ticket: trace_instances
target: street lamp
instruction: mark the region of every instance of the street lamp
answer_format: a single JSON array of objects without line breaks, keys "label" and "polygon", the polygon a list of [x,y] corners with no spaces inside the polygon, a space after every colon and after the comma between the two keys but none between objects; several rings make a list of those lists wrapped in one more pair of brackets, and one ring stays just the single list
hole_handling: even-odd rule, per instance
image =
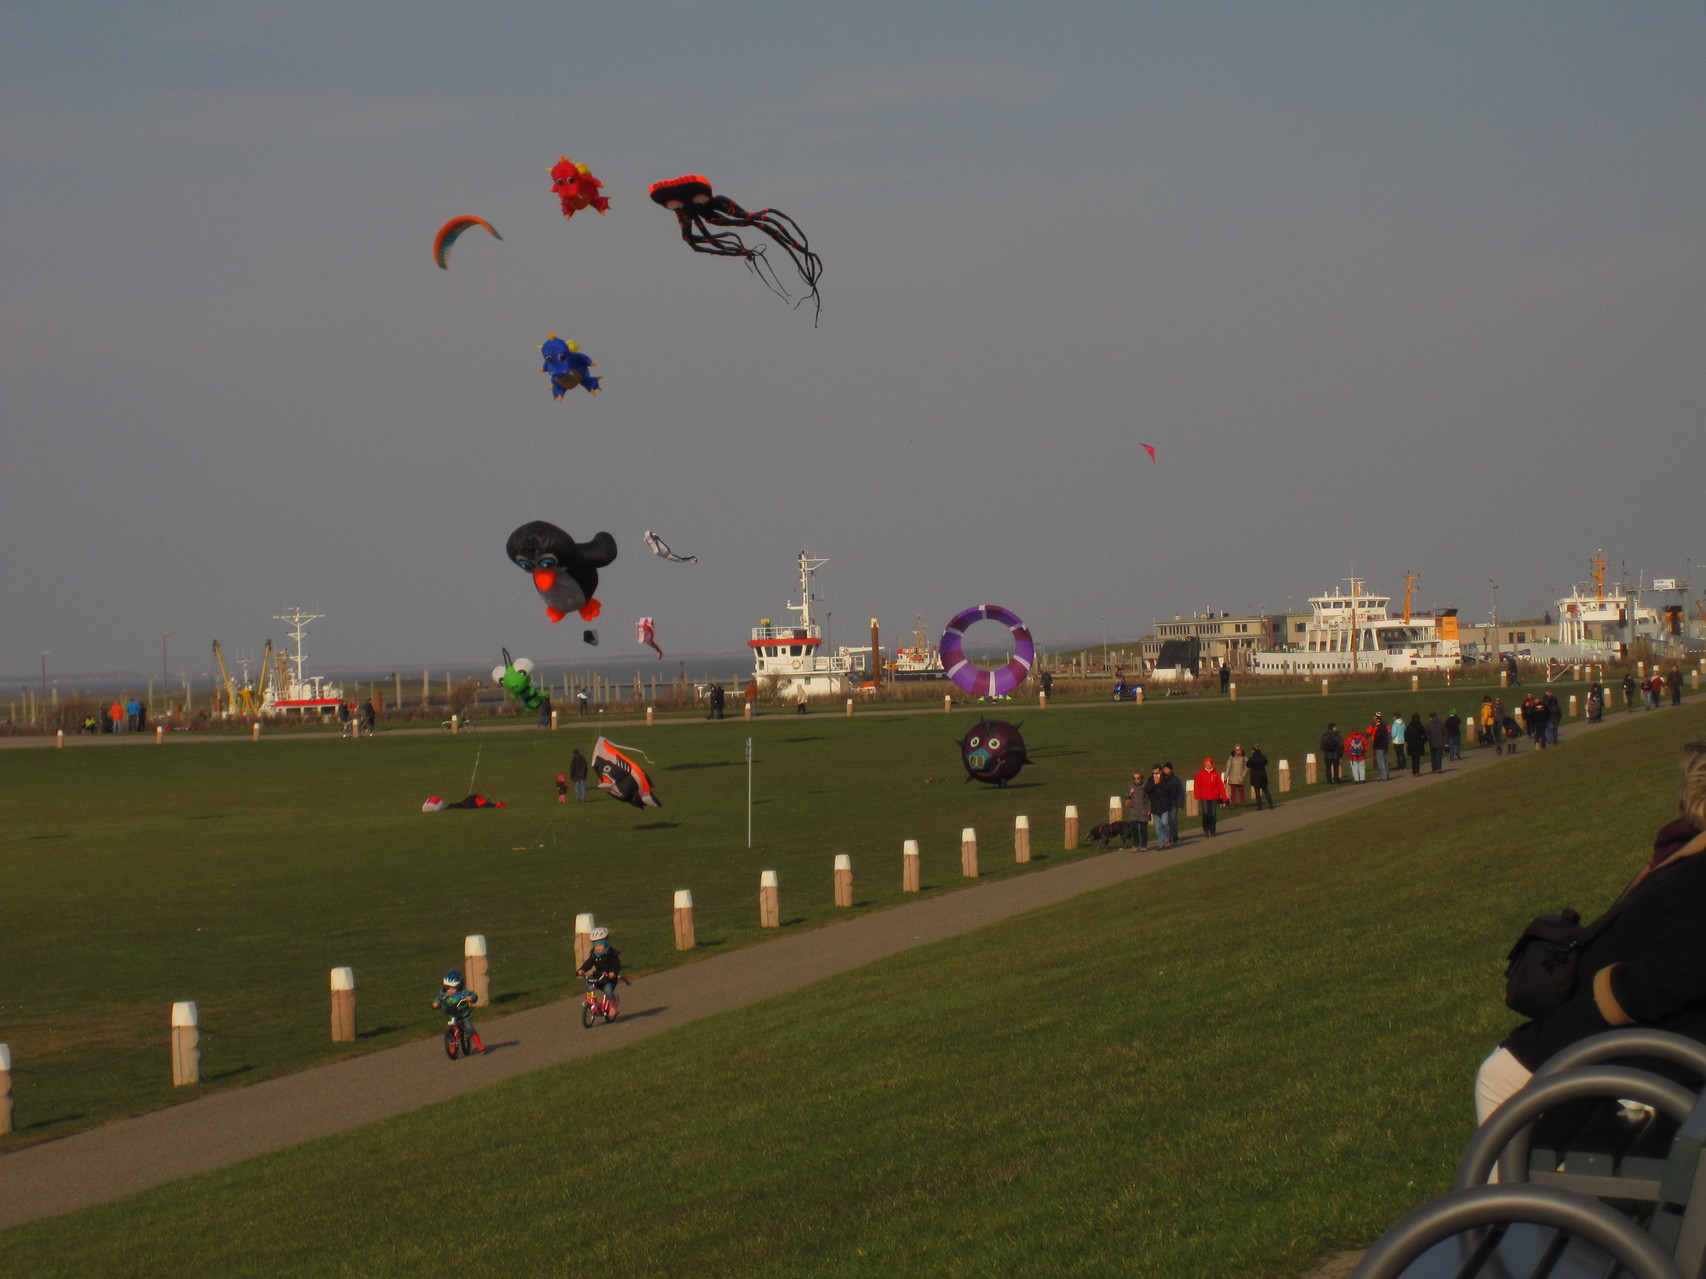
[{"label": "street lamp", "polygon": [[51,654],[53,650],[44,650],[40,652],[41,664],[41,700],[40,705],[44,708],[42,712],[45,716],[45,708],[48,701],[45,658]]}]

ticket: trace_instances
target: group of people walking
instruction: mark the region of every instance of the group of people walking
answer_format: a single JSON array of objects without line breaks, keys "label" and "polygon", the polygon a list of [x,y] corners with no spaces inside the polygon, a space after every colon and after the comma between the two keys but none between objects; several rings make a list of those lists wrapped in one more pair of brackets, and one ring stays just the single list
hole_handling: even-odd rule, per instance
[{"label": "group of people walking", "polygon": [[1460,760],[1464,721],[1454,708],[1444,720],[1431,711],[1426,720],[1416,711],[1407,722],[1401,713],[1394,714],[1390,723],[1378,712],[1368,726],[1342,733],[1336,723],[1330,723],[1318,742],[1326,784],[1366,783],[1368,763],[1372,760],[1382,781],[1390,780],[1394,767],[1401,775],[1407,763],[1413,776],[1419,775],[1423,762],[1428,762],[1432,773],[1441,773],[1446,760]]},{"label": "group of people walking", "polygon": [[1240,744],[1235,745],[1223,768],[1217,767],[1213,758],[1205,758],[1191,785],[1189,798],[1185,780],[1176,772],[1171,761],[1153,765],[1148,773],[1134,771],[1126,795],[1125,848],[1149,849],[1149,826],[1154,825],[1157,851],[1179,843],[1179,820],[1191,797],[1197,802],[1205,836],[1216,837],[1218,814],[1222,806],[1242,808],[1251,796],[1260,810],[1264,801],[1270,809],[1276,806],[1269,789],[1268,759],[1258,743],[1248,755]]}]

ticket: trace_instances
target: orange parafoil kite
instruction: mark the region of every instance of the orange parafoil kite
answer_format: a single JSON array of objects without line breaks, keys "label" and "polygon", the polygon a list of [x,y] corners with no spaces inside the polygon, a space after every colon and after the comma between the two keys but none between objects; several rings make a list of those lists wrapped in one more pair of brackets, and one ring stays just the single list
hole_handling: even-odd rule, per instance
[{"label": "orange parafoil kite", "polygon": [[448,256],[451,248],[463,232],[474,226],[483,227],[495,238],[501,241],[503,237],[489,223],[479,217],[461,216],[450,220],[440,228],[435,237],[433,250],[436,263],[442,269],[448,269]]}]

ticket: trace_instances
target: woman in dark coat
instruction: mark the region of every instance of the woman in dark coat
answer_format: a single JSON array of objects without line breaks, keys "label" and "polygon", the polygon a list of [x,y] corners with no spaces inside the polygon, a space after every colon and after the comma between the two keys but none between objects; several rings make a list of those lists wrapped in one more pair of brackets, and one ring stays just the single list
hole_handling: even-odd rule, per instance
[{"label": "woman in dark coat", "polygon": [[1265,797],[1268,809],[1274,809],[1275,803],[1269,790],[1268,771],[1268,758],[1263,752],[1260,744],[1256,743],[1248,759],[1249,783],[1259,812],[1262,807],[1262,802]]},{"label": "woman in dark coat", "polygon": [[1406,745],[1408,752],[1413,776],[1419,776],[1424,752],[1427,742],[1425,725],[1419,712],[1412,714],[1406,729]]},{"label": "woman in dark coat", "polygon": [[1561,1049],[1584,1038],[1618,1027],[1637,1026],[1666,1030],[1706,1042],[1706,930],[1699,922],[1706,917],[1706,736],[1685,745],[1680,816],[1658,831],[1650,860],[1607,912],[1588,927],[1588,940],[1579,952],[1574,988],[1568,998],[1548,1016],[1521,1024],[1482,1064],[1476,1080],[1477,1117],[1482,1120],[1531,1078],[1533,1071]]}]

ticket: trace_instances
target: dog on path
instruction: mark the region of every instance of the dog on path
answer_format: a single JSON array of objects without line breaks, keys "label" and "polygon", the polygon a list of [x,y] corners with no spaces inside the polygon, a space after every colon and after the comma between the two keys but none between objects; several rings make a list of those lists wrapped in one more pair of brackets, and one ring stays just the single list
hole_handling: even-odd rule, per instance
[{"label": "dog on path", "polygon": [[1134,847],[1130,837],[1130,824],[1124,821],[1115,821],[1102,824],[1091,829],[1088,835],[1089,841],[1099,843],[1103,851],[1108,851],[1111,840],[1120,840],[1122,849]]}]

